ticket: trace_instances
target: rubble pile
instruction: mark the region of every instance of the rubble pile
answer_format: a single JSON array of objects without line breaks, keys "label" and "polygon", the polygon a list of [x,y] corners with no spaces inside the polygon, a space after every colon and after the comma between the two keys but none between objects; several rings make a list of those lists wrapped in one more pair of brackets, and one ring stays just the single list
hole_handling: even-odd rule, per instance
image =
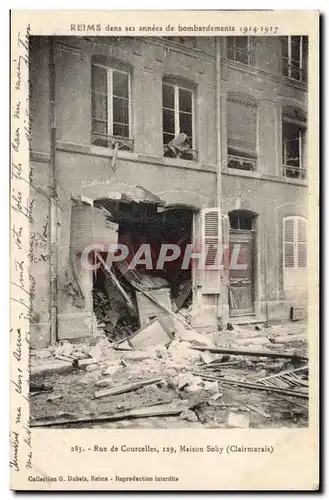
[{"label": "rubble pile", "polygon": [[[73,343],[63,340],[59,345],[32,352],[31,400],[33,425],[56,425],[68,423],[105,420],[118,421],[141,418],[174,418],[198,425],[236,427],[246,426],[251,420],[250,415],[267,422],[273,413],[269,412],[268,401],[275,401],[274,415],[276,415],[280,402],[293,407],[292,415],[307,418],[308,378],[307,358],[304,350],[296,347],[296,333],[292,331],[290,335],[280,333],[278,328],[258,330],[245,329],[244,337],[251,340],[265,336],[269,338],[291,337],[291,344],[284,343],[287,348],[277,353],[279,342],[269,344],[265,346],[253,342],[241,344],[243,328],[236,327],[232,330],[210,334],[200,334],[180,323],[182,328],[172,337],[164,327],[162,334],[154,336],[154,343],[144,347],[133,347],[127,342],[112,343],[105,334],[87,343]],[[60,418],[61,410],[54,413],[54,409],[65,407],[67,383],[72,391],[75,384],[88,394],[83,399],[83,409],[88,404],[92,411],[86,417],[84,409],[68,417]],[[45,405],[33,405],[42,398]],[[54,385],[43,384],[47,377]],[[40,408],[47,416],[46,423],[40,412]],[[217,419],[225,412],[225,422]],[[152,322],[146,325],[145,329],[151,328]],[[241,406],[240,400],[243,395],[245,400]],[[145,343],[144,333],[140,343]],[[138,335],[134,336],[138,345]],[[258,398],[263,398],[260,406]]]}]

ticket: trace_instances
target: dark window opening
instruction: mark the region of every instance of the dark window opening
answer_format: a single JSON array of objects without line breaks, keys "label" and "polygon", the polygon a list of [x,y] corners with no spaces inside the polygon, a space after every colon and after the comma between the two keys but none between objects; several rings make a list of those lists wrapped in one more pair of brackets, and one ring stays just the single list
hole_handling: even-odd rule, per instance
[{"label": "dark window opening", "polygon": [[288,36],[283,38],[282,43],[282,74],[292,79],[307,82],[308,53],[308,36]]},{"label": "dark window opening", "polygon": [[305,127],[299,124],[288,121],[283,121],[282,128],[282,141],[283,149],[282,153],[283,157],[283,173],[285,177],[304,179],[306,178],[305,157],[305,149],[306,145],[305,136]]},{"label": "dark window opening", "polygon": [[234,211],[229,214],[230,226],[231,229],[244,230],[249,230],[249,231],[253,230],[254,222],[254,217],[251,213],[242,211]]}]

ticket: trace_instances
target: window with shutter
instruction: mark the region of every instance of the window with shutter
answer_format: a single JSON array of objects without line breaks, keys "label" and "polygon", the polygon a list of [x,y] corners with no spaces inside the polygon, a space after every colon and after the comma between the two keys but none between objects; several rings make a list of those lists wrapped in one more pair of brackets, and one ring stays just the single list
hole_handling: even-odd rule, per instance
[{"label": "window with shutter", "polygon": [[257,112],[257,101],[251,96],[238,92],[229,92],[227,106],[227,125],[228,147],[228,167],[244,170],[255,170],[257,158],[256,148]]},{"label": "window with shutter", "polygon": [[222,235],[220,215],[219,211],[216,207],[211,209],[204,209],[202,212],[202,231],[203,235],[202,242],[202,250],[204,257],[203,282],[203,294],[216,294],[220,293],[220,268],[222,257]]}]

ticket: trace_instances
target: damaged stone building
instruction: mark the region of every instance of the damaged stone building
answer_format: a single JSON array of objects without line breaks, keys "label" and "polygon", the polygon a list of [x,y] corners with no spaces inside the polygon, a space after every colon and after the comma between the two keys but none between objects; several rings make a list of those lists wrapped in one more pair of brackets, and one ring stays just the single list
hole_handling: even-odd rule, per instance
[{"label": "damaged stone building", "polygon": [[[38,207],[31,225],[30,260],[36,286],[31,324],[32,344],[40,347],[62,339],[73,340],[92,335],[101,325],[112,333],[117,324],[127,336],[156,317],[159,311],[131,285],[134,279],[153,293],[174,312],[183,307],[191,325],[198,331],[215,331],[225,322],[255,322],[289,319],[307,304],[307,225],[308,207],[307,170],[307,37],[59,37],[30,37],[31,146],[30,165],[31,192]],[[108,244],[124,243],[132,253],[143,243],[149,244],[155,260],[162,244],[177,244],[183,251],[189,243],[199,250],[204,243],[218,241],[228,246],[239,244],[239,262],[247,265],[242,270],[227,265],[200,269],[192,265],[183,270],[180,259],[149,274],[142,265],[130,274],[119,268],[90,270],[81,265],[81,253],[90,244],[104,245],[103,260]]]}]

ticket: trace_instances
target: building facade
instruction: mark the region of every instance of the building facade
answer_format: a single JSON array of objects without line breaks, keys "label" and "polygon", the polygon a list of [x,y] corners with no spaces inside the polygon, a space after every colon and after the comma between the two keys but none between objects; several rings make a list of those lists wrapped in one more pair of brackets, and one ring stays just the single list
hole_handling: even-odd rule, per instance
[{"label": "building facade", "polygon": [[[90,213],[85,204],[80,219],[77,200],[86,200],[111,212],[119,209],[112,192],[120,186],[140,186],[150,196],[143,212],[134,203],[125,205],[125,217],[117,215],[119,238],[136,233],[142,239],[141,227],[147,227],[150,235],[163,232],[163,242],[178,241],[184,231],[186,241],[196,245],[219,239],[229,246],[240,245],[239,263],[247,264],[244,269],[232,269],[228,264],[222,269],[204,271],[191,267],[190,275],[192,295],[191,324],[201,331],[213,331],[226,321],[263,321],[288,319],[295,307],[307,307],[307,228],[308,206],[307,169],[307,37],[142,37],[32,37],[30,50],[31,144],[30,177],[31,189],[40,209],[31,226],[30,261],[37,279],[31,332],[34,345],[46,345],[51,341],[77,338],[92,334],[94,326],[93,299],[93,273],[82,268],[76,256],[83,241],[112,241],[108,228],[101,217],[93,222],[93,234],[81,236],[82,219],[87,229]],[[185,134],[187,148],[176,151],[169,146],[181,133]]]}]

